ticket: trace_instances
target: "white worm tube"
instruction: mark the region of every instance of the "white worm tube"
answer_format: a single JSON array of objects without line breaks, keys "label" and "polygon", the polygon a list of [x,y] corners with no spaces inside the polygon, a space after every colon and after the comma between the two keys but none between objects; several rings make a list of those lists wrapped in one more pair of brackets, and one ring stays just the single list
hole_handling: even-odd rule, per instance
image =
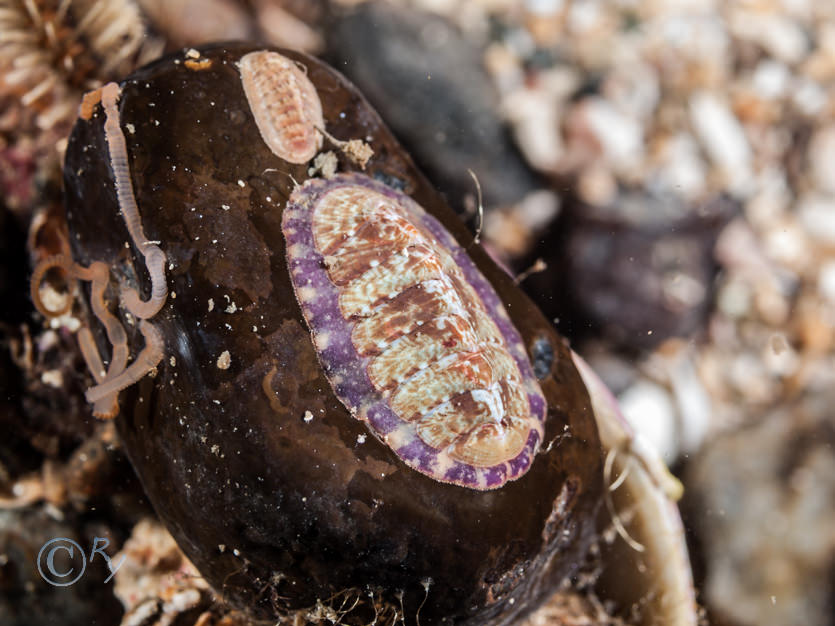
[{"label": "white worm tube", "polygon": [[132,314],[141,319],[148,319],[156,315],[165,303],[167,296],[167,285],[165,279],[165,268],[166,256],[158,246],[148,240],[143,228],[132,185],[125,137],[121,129],[117,104],[120,94],[120,87],[115,83],[109,83],[101,88],[101,101],[106,117],[104,128],[114,178],[118,202],[129,233],[134,244],[143,256],[151,279],[152,286],[150,299],[144,302],[135,289],[125,288],[123,292],[123,304]]},{"label": "white worm tube", "polygon": [[70,277],[91,282],[90,305],[95,316],[105,328],[108,339],[112,346],[111,362],[106,372],[90,328],[82,328],[78,334],[79,346],[87,366],[98,384],[88,389],[85,395],[88,401],[94,404],[93,413],[98,417],[112,418],[119,412],[118,393],[139,380],[161,361],[164,351],[163,339],[155,326],[145,320],[157,314],[167,300],[167,286],[165,278],[166,255],[157,245],[149,241],[143,228],[131,181],[126,141],[121,129],[117,103],[121,92],[117,83],[111,83],[86,96],[81,116],[88,120],[99,98],[106,114],[104,130],[112,168],[119,207],[131,238],[144,259],[151,281],[151,297],[146,301],[142,300],[137,290],[123,287],[121,291],[122,301],[127,310],[141,320],[139,328],[145,340],[145,346],[131,365],[127,366],[129,350],[124,327],[106,306],[104,295],[109,283],[109,268],[104,262],[96,261],[86,268],[74,263],[68,256],[55,256],[44,260],[34,270],[30,284],[32,299],[37,309],[46,316],[53,317],[70,311],[71,300],[60,310],[49,310],[40,298],[39,288],[49,269],[60,268]]},{"label": "white worm tube", "polygon": [[164,354],[164,343],[161,335],[152,323],[142,320],[138,326],[145,340],[145,345],[132,364],[117,376],[87,390],[85,394],[87,401],[94,404],[132,385],[137,382],[159,364]]},{"label": "white worm tube", "polygon": [[[84,327],[78,330],[77,338],[80,350],[87,366],[96,381],[100,384],[106,377],[108,372],[105,371],[103,363],[89,327]],[[113,393],[103,398],[94,404],[93,411],[94,416],[101,418],[111,418],[116,416],[119,411],[118,400],[118,393]]]},{"label": "white worm tube", "polygon": [[122,300],[125,306],[132,314],[141,319],[148,319],[156,315],[165,303],[167,296],[167,285],[165,279],[165,270],[166,256],[158,246],[151,244],[146,247],[145,261],[152,283],[151,297],[147,301],[143,301],[135,289],[126,288],[122,289]]},{"label": "white worm tube", "polygon": [[[90,302],[95,316],[103,324],[112,347],[111,362],[104,376],[100,375],[103,369],[101,360],[89,329],[81,329],[78,336],[79,346],[90,370],[98,383],[115,378],[125,370],[129,354],[126,334],[124,328],[118,320],[107,308],[104,301],[104,293],[108,285],[109,271],[105,263],[98,261],[93,263],[79,274],[81,278],[92,281]],[[94,404],[93,412],[96,417],[111,418],[118,414],[118,393],[114,392]]]},{"label": "white worm tube", "polygon": [[105,328],[108,339],[113,347],[113,353],[106,377],[111,377],[119,374],[126,366],[128,355],[127,338],[124,328],[116,317],[107,309],[104,299],[104,293],[107,287],[109,278],[109,271],[107,265],[100,261],[95,261],[87,268],[76,265],[75,270],[77,277],[92,282],[91,289],[90,303],[95,316]]}]

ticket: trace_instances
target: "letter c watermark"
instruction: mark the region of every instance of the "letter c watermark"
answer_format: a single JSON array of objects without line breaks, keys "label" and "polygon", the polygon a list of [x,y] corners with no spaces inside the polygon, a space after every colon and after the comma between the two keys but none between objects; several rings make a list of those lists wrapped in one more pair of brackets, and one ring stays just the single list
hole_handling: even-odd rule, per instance
[{"label": "letter c watermark", "polygon": [[[59,537],[46,542],[39,551],[37,559],[37,567],[42,578],[51,585],[62,587],[72,585],[82,577],[86,569],[87,560],[83,550],[78,543],[68,538]],[[67,571],[61,572],[57,570],[55,562],[56,553],[61,550],[66,551],[69,557],[70,562],[74,564],[77,552],[81,560],[81,569],[74,578],[67,581],[67,577],[71,576],[75,570],[75,565],[71,566]],[[47,572],[44,571],[43,564],[45,559]],[[46,551],[46,559],[43,558]]]},{"label": "letter c watermark", "polygon": [[[61,587],[69,586],[77,582],[85,573],[88,560],[81,546],[76,542],[68,538],[60,537],[47,541],[39,551],[37,559],[37,568],[44,581],[51,585]],[[114,565],[111,559],[104,550],[109,546],[109,540],[105,538],[95,537],[92,546],[88,562],[92,562],[97,553],[105,560],[110,573],[103,583],[108,583],[113,577],[126,559],[126,555],[123,555],[119,563]],[[59,571],[55,560],[58,551],[65,551],[69,557],[70,565],[66,571]],[[68,579],[75,571],[76,552],[81,561],[80,570],[74,578]],[[44,561],[46,568],[45,572]]]}]

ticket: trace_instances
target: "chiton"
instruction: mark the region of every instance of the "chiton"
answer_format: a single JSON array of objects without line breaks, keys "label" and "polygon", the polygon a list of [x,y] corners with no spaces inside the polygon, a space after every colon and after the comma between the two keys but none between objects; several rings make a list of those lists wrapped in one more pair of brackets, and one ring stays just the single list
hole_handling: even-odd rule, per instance
[{"label": "chiton", "polygon": [[[326,64],[290,51],[227,43],[200,49],[200,70],[187,66],[182,52],[139,69],[119,85],[119,102],[88,106],[88,119],[78,119],[68,143],[64,173],[74,277],[91,268],[89,339],[105,356],[119,344],[119,365],[153,366],[154,374],[118,391],[117,431],[155,509],[193,563],[226,600],[266,619],[306,616],[331,602],[352,607],[343,624],[507,624],[529,611],[578,568],[593,541],[602,484],[602,454],[588,395],[564,342],[510,277],[492,262],[354,87]],[[269,146],[245,84],[243,59],[263,51],[288,59],[311,84],[322,107],[323,150],[332,148],[338,174],[327,180],[308,162],[294,163]],[[109,118],[123,131],[127,169],[112,167]],[[123,218],[123,175],[129,175],[140,224]],[[374,153],[366,162],[351,159],[340,146],[365,141]],[[138,324],[130,307],[152,301],[161,308]],[[163,275],[149,253],[155,245],[166,258]],[[140,356],[150,345],[154,362]],[[135,292],[137,302],[118,296]]]},{"label": "chiton", "polygon": [[521,339],[494,290],[449,232],[410,198],[360,174],[344,174],[328,180],[310,180],[294,192],[282,216],[290,275],[320,358],[334,390],[355,417],[363,421],[410,466],[438,480],[478,489],[496,488],[526,472],[542,440],[546,405]]},{"label": "chiton", "polygon": [[322,145],[322,136],[320,131],[324,126],[321,102],[314,87],[306,75],[303,66],[276,52],[262,50],[243,55],[239,64],[244,91],[255,121],[264,141],[277,156],[291,163],[305,163],[313,157]]}]

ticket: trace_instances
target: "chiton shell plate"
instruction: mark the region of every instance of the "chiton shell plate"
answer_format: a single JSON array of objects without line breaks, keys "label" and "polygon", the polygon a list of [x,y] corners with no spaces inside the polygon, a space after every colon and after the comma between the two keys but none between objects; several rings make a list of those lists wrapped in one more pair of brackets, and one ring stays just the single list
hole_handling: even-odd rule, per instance
[{"label": "chiton shell plate", "polygon": [[339,399],[409,466],[440,481],[477,489],[493,489],[526,473],[542,439],[546,404],[519,335],[492,287],[448,231],[409,197],[361,174],[342,174],[330,180],[309,180],[291,195],[281,224],[287,241],[287,258],[293,285],[329,381]]}]

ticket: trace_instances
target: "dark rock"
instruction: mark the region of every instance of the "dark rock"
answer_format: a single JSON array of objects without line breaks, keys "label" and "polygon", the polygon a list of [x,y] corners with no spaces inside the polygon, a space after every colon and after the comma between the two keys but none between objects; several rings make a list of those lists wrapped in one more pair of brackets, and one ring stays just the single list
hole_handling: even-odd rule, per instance
[{"label": "dark rock", "polygon": [[327,59],[357,85],[456,211],[463,214],[465,197],[474,195],[475,187],[467,169],[472,169],[479,178],[486,208],[513,204],[537,186],[537,180],[521,159],[497,113],[497,97],[483,66],[481,51],[467,42],[457,29],[442,18],[379,2],[363,4],[332,20],[326,39],[328,46]]},{"label": "dark rock", "polygon": [[710,307],[718,266],[713,257],[713,248],[720,230],[738,209],[730,199],[719,197],[690,212],[677,200],[656,198],[644,193],[623,193],[613,206],[603,208],[587,205],[578,201],[569,202],[564,213],[531,255],[531,259],[544,258],[550,271],[533,275],[525,281],[524,288],[548,316],[558,319],[560,330],[573,339],[601,337],[630,352],[650,349],[671,336],[690,337],[703,333]]}]

